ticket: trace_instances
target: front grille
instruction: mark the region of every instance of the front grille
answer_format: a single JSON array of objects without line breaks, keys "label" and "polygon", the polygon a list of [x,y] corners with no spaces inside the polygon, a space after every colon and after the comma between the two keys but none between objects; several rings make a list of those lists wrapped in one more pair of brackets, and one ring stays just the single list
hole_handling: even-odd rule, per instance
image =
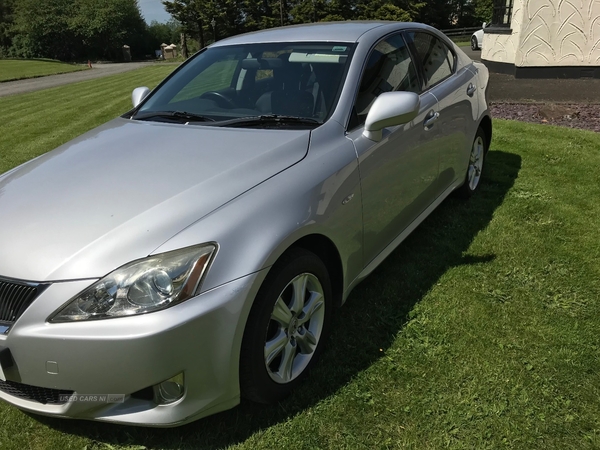
[{"label": "front grille", "polygon": [[0,279],[0,325],[7,326],[11,326],[23,313],[30,305],[37,296],[45,289],[46,285],[43,285]]},{"label": "front grille", "polygon": [[1,391],[12,396],[31,401],[35,401],[42,404],[51,404],[58,405],[65,404],[68,398],[72,395],[74,391],[37,387],[10,381],[0,381],[0,391]]}]

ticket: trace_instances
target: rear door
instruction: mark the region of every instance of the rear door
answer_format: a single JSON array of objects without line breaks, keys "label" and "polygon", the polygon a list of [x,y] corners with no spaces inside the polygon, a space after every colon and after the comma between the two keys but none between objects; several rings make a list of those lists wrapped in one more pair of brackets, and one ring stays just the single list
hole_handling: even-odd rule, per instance
[{"label": "rear door", "polygon": [[407,33],[407,39],[421,63],[423,77],[425,81],[425,90],[432,93],[438,101],[439,113],[438,125],[440,134],[439,161],[440,180],[438,194],[440,194],[454,182],[464,178],[468,163],[470,145],[473,137],[468,135],[469,125],[473,120],[476,103],[476,89],[472,73],[465,68],[457,69],[457,58],[453,50],[440,38],[428,32],[422,31],[412,31]]}]

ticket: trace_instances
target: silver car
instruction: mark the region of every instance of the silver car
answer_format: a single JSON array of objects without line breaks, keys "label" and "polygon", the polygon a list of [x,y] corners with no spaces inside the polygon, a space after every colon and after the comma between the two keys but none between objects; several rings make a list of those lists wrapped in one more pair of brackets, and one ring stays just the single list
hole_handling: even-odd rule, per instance
[{"label": "silver car", "polygon": [[241,396],[259,402],[278,402],[302,381],[322,352],[336,308],[345,302],[353,288],[372,271],[454,190],[467,198],[477,189],[493,130],[485,96],[489,73],[433,28],[421,24],[385,22],[339,22],[272,29],[221,40],[192,57],[152,91],[140,87],[133,92],[134,109],[64,145],[0,176],[0,397],[19,408],[37,414],[151,426],[180,425],[238,405]]}]

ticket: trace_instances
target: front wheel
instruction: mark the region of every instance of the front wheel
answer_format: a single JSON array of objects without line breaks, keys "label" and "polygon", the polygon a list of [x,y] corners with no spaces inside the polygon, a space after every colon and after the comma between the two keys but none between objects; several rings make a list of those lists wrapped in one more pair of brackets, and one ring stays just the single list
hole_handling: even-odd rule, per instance
[{"label": "front wheel", "polygon": [[472,36],[471,41],[471,49],[473,50],[477,50],[478,48],[478,41],[476,37],[474,36]]},{"label": "front wheel", "polygon": [[244,335],[240,360],[240,380],[242,395],[251,400],[262,403],[272,403],[282,400],[301,382],[315,362],[323,347],[323,343],[328,332],[332,314],[331,287],[329,276],[325,265],[314,253],[301,249],[291,249],[272,269],[258,293],[249,316]]},{"label": "front wheel", "polygon": [[486,134],[480,126],[477,131],[472,146],[465,180],[463,185],[459,188],[457,192],[461,197],[466,198],[471,197],[479,186],[483,169],[485,156],[487,151],[486,144]]}]

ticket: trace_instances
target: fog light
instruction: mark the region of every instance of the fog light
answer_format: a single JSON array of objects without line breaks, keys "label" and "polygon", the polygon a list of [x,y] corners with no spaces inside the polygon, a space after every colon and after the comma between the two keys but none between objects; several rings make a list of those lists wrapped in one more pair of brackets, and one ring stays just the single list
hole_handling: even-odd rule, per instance
[{"label": "fog light", "polygon": [[184,386],[184,374],[182,372],[169,379],[162,382],[154,386],[154,402],[161,405],[169,404],[175,402],[183,397],[185,391]]}]

